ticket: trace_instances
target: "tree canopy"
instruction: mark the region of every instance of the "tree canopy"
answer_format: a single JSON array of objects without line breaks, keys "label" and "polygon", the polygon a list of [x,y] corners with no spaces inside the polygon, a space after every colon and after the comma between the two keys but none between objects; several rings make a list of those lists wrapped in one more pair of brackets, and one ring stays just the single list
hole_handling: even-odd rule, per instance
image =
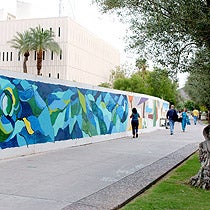
[{"label": "tree canopy", "polygon": [[164,69],[154,68],[154,70],[153,71],[143,70],[139,70],[136,72],[132,74],[129,77],[124,75],[123,74],[119,76],[120,69],[116,69],[116,74],[112,73],[115,75],[119,75],[111,81],[114,84],[110,85],[115,89],[133,92],[150,95],[161,98],[170,102],[174,104],[176,104],[177,100],[177,83],[173,81],[170,79],[168,71]]},{"label": "tree canopy", "polygon": [[9,44],[11,44],[11,47],[16,49],[20,51],[18,52],[23,55],[24,55],[23,68],[23,72],[26,73],[27,73],[27,67],[26,63],[28,60],[29,55],[30,55],[29,51],[31,50],[30,45],[29,39],[30,35],[31,34],[27,31],[22,32],[24,33],[17,32],[14,36],[12,40],[8,41]]},{"label": "tree canopy", "polygon": [[36,52],[37,56],[37,75],[41,75],[43,52],[44,51],[50,50],[58,54],[59,53],[61,49],[57,42],[54,39],[54,32],[50,30],[42,30],[44,29],[40,27],[42,26],[38,26],[35,28],[30,28],[29,30],[22,32],[24,33],[17,32],[16,36],[15,34],[12,40],[11,40],[7,42],[11,44],[11,47],[19,50],[19,53],[24,55],[23,70],[26,74],[27,72],[27,68],[26,63],[28,60],[29,54],[30,56],[29,52],[34,50]]},{"label": "tree canopy", "polygon": [[60,51],[61,50],[57,42],[55,41],[54,40],[54,32],[46,29],[47,30],[44,30],[39,26],[35,28],[30,28],[31,35],[31,39],[30,41],[31,45],[31,49],[36,51],[37,53],[37,74],[40,75],[41,73],[42,63],[43,51],[51,50],[52,51],[58,54]]},{"label": "tree canopy", "polygon": [[134,50],[139,54],[143,54],[152,59],[162,64],[166,67],[171,69],[171,71],[176,73],[179,70],[184,71],[188,71],[188,66],[195,58],[195,52],[199,52],[204,48],[210,50],[210,0],[139,0],[93,0],[103,12],[115,12],[120,16],[122,21],[126,21],[130,26],[131,36],[129,33],[129,47]]},{"label": "tree canopy", "polygon": [[[198,85],[202,83],[202,97],[206,98],[210,95],[209,82],[204,85],[203,81],[203,77],[209,77],[210,65],[210,0],[92,0],[96,3],[103,13],[116,13],[120,19],[128,24],[130,33],[127,33],[128,48],[134,51],[140,57],[144,57],[148,60],[152,60],[156,66],[160,65],[169,70],[171,76],[176,75],[177,72],[188,72],[194,75],[196,71],[197,76],[196,77]],[[195,82],[190,84],[196,85]]]}]

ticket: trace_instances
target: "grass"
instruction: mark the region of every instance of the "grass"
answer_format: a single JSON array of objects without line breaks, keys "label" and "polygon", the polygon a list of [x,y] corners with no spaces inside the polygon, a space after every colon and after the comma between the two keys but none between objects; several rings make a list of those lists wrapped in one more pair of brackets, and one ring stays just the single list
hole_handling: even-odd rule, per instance
[{"label": "grass", "polygon": [[191,177],[197,174],[200,168],[200,164],[197,153],[190,157],[190,158],[177,168],[172,171],[165,177],[141,195],[123,207],[122,210],[210,210],[210,191],[205,190],[198,188],[193,187],[190,185],[188,183]]}]

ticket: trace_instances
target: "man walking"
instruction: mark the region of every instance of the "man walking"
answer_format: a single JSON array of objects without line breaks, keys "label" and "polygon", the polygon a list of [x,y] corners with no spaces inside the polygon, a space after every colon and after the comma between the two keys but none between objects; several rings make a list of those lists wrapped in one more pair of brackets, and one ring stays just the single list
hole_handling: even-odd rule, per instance
[{"label": "man walking", "polygon": [[174,127],[175,121],[179,120],[178,119],[178,115],[177,112],[174,108],[174,105],[171,105],[171,107],[167,112],[166,117],[169,121],[170,131],[170,135],[173,135],[174,133]]},{"label": "man walking", "polygon": [[199,111],[196,109],[194,109],[192,113],[192,114],[194,121],[194,125],[196,125],[199,114]]}]

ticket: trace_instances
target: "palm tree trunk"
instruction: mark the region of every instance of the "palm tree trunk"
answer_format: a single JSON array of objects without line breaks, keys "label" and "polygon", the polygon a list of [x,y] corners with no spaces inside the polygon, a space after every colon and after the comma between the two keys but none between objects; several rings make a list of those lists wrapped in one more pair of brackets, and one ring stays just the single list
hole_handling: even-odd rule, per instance
[{"label": "palm tree trunk", "polygon": [[23,68],[23,72],[26,73],[27,73],[27,67],[26,63],[28,60],[29,55],[30,55],[28,51],[25,53],[24,54]]},{"label": "palm tree trunk", "polygon": [[41,74],[42,62],[42,52],[43,54],[42,50],[39,50],[39,52],[37,52],[37,75],[43,75]]}]

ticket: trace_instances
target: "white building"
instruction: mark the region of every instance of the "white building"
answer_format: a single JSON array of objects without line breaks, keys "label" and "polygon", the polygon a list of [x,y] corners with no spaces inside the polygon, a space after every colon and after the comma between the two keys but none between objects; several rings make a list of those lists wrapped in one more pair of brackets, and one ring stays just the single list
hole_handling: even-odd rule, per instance
[{"label": "white building", "polygon": [[[57,17],[53,18],[27,19],[20,19],[16,20],[11,18],[7,20],[0,21],[1,38],[0,41],[0,70],[9,70],[23,72],[23,62],[24,56],[19,56],[19,51],[11,47],[7,42],[12,39],[16,32],[22,32],[30,28],[34,28],[40,25],[44,29],[48,29],[54,31],[55,35],[55,40],[60,46],[62,50],[59,55],[53,54],[53,52],[48,51],[43,54],[43,60],[41,72],[43,76],[56,78],[79,82],[84,83],[97,85],[104,82],[108,82],[111,70],[120,65],[120,52],[112,46],[67,17]],[[30,52],[28,63],[27,61],[28,73],[32,74],[36,74],[36,57],[35,52]]]}]

